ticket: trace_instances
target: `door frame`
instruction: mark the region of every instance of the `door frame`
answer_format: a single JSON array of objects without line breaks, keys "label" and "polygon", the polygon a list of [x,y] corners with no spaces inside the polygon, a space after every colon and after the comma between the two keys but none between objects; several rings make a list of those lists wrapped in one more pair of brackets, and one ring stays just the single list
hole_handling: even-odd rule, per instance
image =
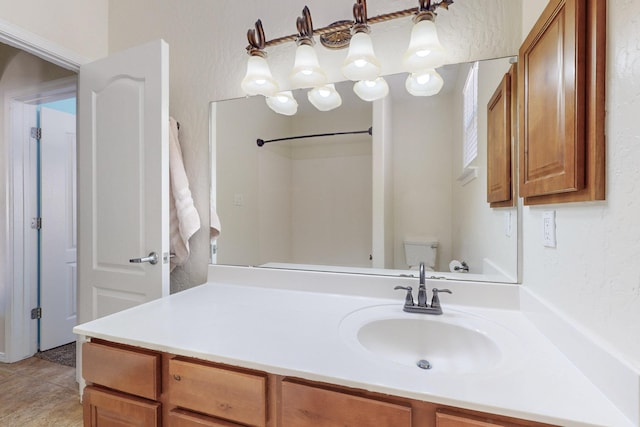
[{"label": "door frame", "polygon": [[[14,230],[15,222],[13,216],[13,171],[11,154],[12,150],[11,143],[7,142],[5,146],[5,153],[7,160],[7,167],[4,172],[6,181],[6,201],[5,205],[7,224],[0,224],[5,227],[7,234],[4,251],[7,255],[5,259],[0,261],[5,264],[5,275],[4,280],[7,285],[5,315],[5,352],[0,354],[0,362],[13,362],[32,355],[30,347],[37,337],[33,335],[35,329],[29,327],[31,320],[26,314],[30,312],[31,306],[31,300],[25,299],[24,294],[29,289],[24,287],[24,283],[16,283],[14,279],[19,276],[15,270],[16,262],[18,257],[22,260],[23,255],[13,253],[15,235]],[[66,48],[17,26],[0,20],[0,42],[22,50],[61,67],[78,73],[80,66],[89,60]],[[33,92],[30,94],[23,92],[19,93],[6,94],[4,101],[5,109],[5,115],[2,119],[5,124],[5,141],[11,141],[11,127],[10,112],[8,108],[11,97],[16,98],[33,96]],[[25,330],[29,338],[21,338],[20,334]]]},{"label": "door frame", "polygon": [[[34,159],[22,154],[24,140],[22,136],[25,128],[35,124],[35,118],[22,115],[23,105],[34,105],[75,96],[77,91],[77,76],[71,76],[62,79],[30,86],[9,92],[4,97],[5,114],[4,118],[7,159],[7,213],[8,227],[6,259],[8,291],[6,313],[5,338],[5,352],[2,360],[10,363],[32,356],[37,350],[38,333],[37,324],[30,317],[30,310],[38,306],[37,262],[32,261],[38,259],[38,246],[25,237],[26,231],[30,226],[27,215],[36,211],[34,204],[36,187],[25,188],[19,172],[34,168]],[[16,114],[16,106],[21,113]]]}]

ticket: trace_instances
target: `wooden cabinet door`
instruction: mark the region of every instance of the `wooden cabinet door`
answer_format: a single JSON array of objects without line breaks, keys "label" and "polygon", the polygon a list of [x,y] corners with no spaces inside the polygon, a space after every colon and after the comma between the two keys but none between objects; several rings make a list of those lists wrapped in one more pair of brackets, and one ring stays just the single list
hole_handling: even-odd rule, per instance
[{"label": "wooden cabinet door", "polygon": [[282,394],[281,427],[411,427],[411,407],[324,389],[316,387],[285,381],[282,384]]},{"label": "wooden cabinet door", "polygon": [[552,0],[521,47],[518,70],[520,110],[520,195],[525,197],[577,191],[583,189],[585,184],[586,114],[586,69],[585,58],[587,2],[580,0]]},{"label": "wooden cabinet door", "polygon": [[511,78],[512,72],[506,74],[487,105],[487,200],[491,207],[513,206],[512,187],[512,156],[511,101]]},{"label": "wooden cabinet door", "polygon": [[83,415],[85,427],[125,427],[129,426],[144,427],[159,427],[161,418],[160,413],[160,403],[98,388],[89,385],[84,391],[83,400]]}]

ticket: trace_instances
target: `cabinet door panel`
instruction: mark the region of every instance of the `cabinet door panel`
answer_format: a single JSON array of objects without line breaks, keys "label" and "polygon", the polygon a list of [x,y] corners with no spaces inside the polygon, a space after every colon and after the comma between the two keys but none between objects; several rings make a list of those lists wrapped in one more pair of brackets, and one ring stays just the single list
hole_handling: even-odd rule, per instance
[{"label": "cabinet door panel", "polygon": [[83,401],[84,427],[125,427],[129,426],[146,427],[160,427],[160,405],[159,403],[123,394],[100,389],[90,386],[84,390]]},{"label": "cabinet door panel", "polygon": [[511,138],[511,74],[507,73],[504,77],[488,104],[487,109],[488,124],[487,129],[487,200],[493,207],[513,205],[512,197]]},{"label": "cabinet door panel", "polygon": [[585,46],[586,40],[586,3],[579,0],[559,0],[551,3],[521,47],[519,60],[521,148],[520,153],[520,192],[523,197],[578,191],[585,187],[585,160],[586,138],[585,128],[586,114]]},{"label": "cabinet door panel", "polygon": [[411,408],[409,407],[377,400],[300,384],[284,381],[282,385],[282,427],[411,427]]},{"label": "cabinet door panel", "polygon": [[235,371],[206,364],[196,363],[176,358],[169,361],[169,401],[173,405],[232,421],[252,426],[263,427],[266,422],[266,376]]}]

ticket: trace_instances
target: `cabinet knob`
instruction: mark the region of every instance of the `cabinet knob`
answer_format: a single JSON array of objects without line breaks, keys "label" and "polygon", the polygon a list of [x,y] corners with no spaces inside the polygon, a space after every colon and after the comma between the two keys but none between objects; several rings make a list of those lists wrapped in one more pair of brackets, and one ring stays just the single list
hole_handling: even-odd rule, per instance
[{"label": "cabinet knob", "polygon": [[174,380],[179,381],[181,381],[181,376],[179,375],[174,374],[173,376]]}]

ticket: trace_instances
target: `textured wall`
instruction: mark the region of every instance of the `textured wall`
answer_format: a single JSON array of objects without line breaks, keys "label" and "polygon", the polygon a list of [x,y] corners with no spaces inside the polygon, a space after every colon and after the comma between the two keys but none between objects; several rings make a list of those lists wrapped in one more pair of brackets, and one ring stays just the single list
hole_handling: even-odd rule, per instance
[{"label": "textured wall", "polygon": [[[640,28],[637,21],[640,14],[640,2],[628,0],[608,0],[606,133],[607,137],[607,189],[606,201],[524,208],[524,271],[523,284],[604,340],[614,352],[622,354],[640,371],[640,272],[637,261],[640,257],[640,158],[640,129],[638,119],[640,107]],[[558,248],[544,248],[542,240],[542,215],[545,210],[556,210]]]},{"label": "textured wall", "polygon": [[0,20],[3,20],[66,48],[88,59],[97,59],[107,54],[107,33],[108,29],[107,20],[108,0],[23,0],[19,1],[11,0],[0,0]]}]

